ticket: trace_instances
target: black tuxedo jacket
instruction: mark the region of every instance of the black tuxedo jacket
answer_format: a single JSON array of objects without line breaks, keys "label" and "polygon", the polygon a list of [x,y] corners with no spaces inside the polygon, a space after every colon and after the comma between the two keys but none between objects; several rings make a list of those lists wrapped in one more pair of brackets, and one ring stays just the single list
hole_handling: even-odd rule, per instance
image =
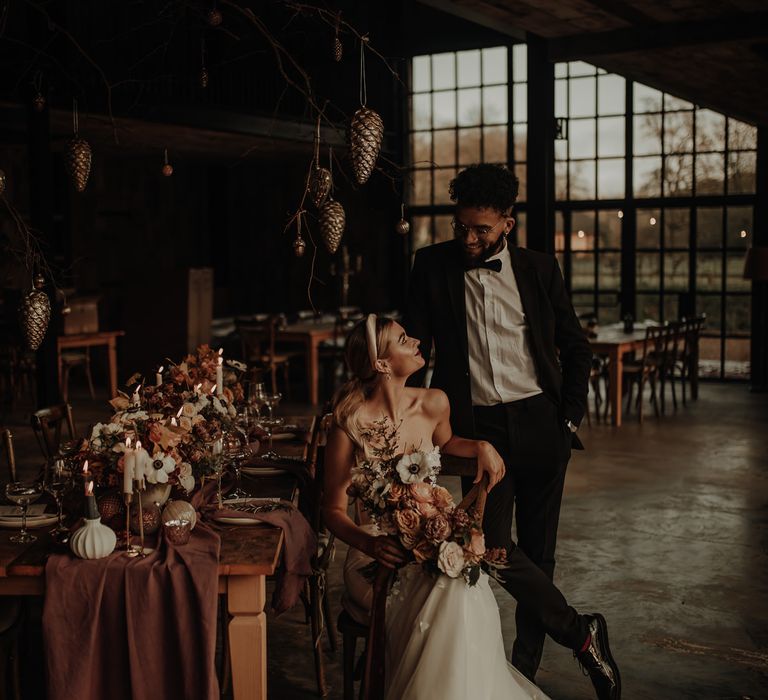
[{"label": "black tuxedo jacket", "polygon": [[[458,240],[452,240],[421,249],[416,254],[411,275],[404,324],[407,334],[421,340],[421,351],[428,365],[433,347],[435,352],[435,365],[431,386],[445,391],[450,401],[452,430],[458,435],[471,438],[475,435],[470,386],[463,254]],[[556,403],[563,418],[579,425],[585,413],[592,354],[590,346],[566,292],[563,278],[554,256],[522,248],[510,247],[512,264],[525,314],[530,328],[530,344],[539,383],[544,393]],[[409,383],[423,385],[426,370],[421,370]],[[581,448],[581,443],[574,434],[574,447]]]}]

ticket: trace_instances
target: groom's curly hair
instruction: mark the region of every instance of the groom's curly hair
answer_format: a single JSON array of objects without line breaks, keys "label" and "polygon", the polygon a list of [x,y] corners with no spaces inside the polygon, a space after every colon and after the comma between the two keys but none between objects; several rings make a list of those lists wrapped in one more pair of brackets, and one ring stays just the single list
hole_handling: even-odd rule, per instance
[{"label": "groom's curly hair", "polygon": [[491,164],[479,164],[470,166],[458,174],[456,178],[451,181],[449,191],[451,200],[464,207],[492,208],[502,214],[508,213],[514,205],[518,194],[519,186],[518,178],[504,166]]}]

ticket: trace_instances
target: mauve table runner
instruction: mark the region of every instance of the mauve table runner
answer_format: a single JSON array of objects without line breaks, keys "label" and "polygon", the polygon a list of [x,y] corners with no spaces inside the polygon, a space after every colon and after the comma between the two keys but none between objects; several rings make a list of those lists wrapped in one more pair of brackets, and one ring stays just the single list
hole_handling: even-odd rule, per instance
[{"label": "mauve table runner", "polygon": [[167,700],[171,698],[198,699],[219,698],[215,662],[218,598],[219,535],[203,524],[198,524],[186,546],[176,547],[160,542],[157,549],[144,558],[129,558],[119,551],[102,560],[80,560],[68,554],[51,554],[46,565],[46,591],[43,615],[43,630],[46,648],[48,700]]}]

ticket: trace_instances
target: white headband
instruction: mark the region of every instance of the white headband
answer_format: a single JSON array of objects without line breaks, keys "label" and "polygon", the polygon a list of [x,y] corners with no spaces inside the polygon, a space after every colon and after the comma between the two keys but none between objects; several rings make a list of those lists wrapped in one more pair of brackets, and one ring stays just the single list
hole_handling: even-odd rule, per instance
[{"label": "white headband", "polygon": [[378,351],[376,337],[376,326],[377,318],[376,314],[371,313],[367,315],[366,324],[366,331],[369,356],[372,369],[376,370],[376,362],[378,358]]}]

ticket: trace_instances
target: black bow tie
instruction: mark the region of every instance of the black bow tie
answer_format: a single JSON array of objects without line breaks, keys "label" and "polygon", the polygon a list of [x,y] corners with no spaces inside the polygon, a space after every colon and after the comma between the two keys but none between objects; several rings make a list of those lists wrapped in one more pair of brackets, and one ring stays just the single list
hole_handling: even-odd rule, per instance
[{"label": "black bow tie", "polygon": [[489,260],[483,261],[473,265],[469,269],[485,268],[492,271],[498,273],[502,270],[502,261],[499,259],[495,259],[493,260]]}]

